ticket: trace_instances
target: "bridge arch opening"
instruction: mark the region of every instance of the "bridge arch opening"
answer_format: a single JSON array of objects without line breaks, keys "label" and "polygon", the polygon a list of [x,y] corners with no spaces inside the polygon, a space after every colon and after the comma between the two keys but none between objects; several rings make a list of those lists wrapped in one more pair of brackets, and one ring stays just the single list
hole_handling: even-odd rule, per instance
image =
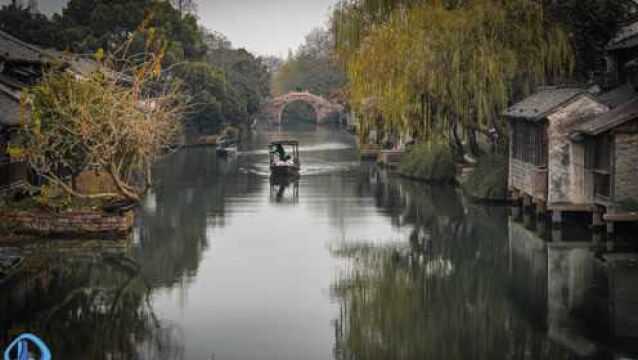
[{"label": "bridge arch opening", "polygon": [[280,111],[279,118],[281,124],[302,123],[305,124],[315,124],[319,122],[319,112],[311,102],[299,99],[291,101],[283,105]]},{"label": "bridge arch opening", "polygon": [[281,124],[285,112],[291,103],[299,101],[307,103],[314,108],[315,119],[315,123],[320,124],[330,121],[334,118],[339,119],[340,115],[344,110],[343,106],[337,103],[328,100],[320,96],[315,95],[308,92],[292,92],[274,98],[266,102],[261,106],[259,118],[265,119],[273,124]]}]

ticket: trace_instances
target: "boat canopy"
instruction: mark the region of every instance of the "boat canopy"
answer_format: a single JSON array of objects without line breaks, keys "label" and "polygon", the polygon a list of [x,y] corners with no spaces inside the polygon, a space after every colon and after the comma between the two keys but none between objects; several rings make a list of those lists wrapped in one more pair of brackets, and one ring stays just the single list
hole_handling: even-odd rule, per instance
[{"label": "boat canopy", "polygon": [[298,146],[298,141],[294,140],[282,140],[280,141],[271,141],[270,145],[287,145]]}]

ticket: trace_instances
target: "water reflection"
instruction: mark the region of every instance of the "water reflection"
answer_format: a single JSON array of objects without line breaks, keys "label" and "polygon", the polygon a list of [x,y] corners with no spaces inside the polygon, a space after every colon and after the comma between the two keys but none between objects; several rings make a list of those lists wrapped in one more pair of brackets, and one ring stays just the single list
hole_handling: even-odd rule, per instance
[{"label": "water reflection", "polygon": [[255,175],[238,175],[237,169],[242,165],[234,158],[216,160],[215,148],[195,148],[173,154],[171,158],[161,162],[155,170],[158,175],[153,192],[145,198],[144,209],[138,216],[139,245],[133,249],[133,257],[144,265],[142,269],[143,274],[153,287],[171,287],[176,284],[181,284],[196,276],[202,253],[209,247],[210,236],[209,228],[225,226],[225,214],[238,204],[227,199],[239,196],[249,199],[250,194],[260,192],[262,188],[262,179]]},{"label": "water reflection", "polygon": [[466,206],[454,189],[419,185],[393,181],[375,180],[370,182],[375,188],[375,197],[380,207],[397,225],[410,228],[409,242],[401,246],[342,246],[334,250],[334,254],[348,259],[349,269],[333,286],[333,294],[341,303],[340,316],[335,323],[336,335],[335,357],[340,359],[483,358],[568,358],[570,354],[546,340],[541,332],[521,317],[506,295],[508,275],[507,226],[503,209]]},{"label": "water reflection", "polygon": [[140,209],[132,245],[109,248],[104,244],[41,242],[21,247],[26,260],[22,273],[0,287],[0,348],[19,331],[30,330],[42,335],[64,359],[172,359],[329,359],[571,358],[575,355],[609,356],[638,354],[631,346],[638,336],[636,284],[638,261],[628,245],[591,241],[596,237],[567,232],[552,241],[551,228],[522,212],[515,221],[506,208],[468,204],[455,188],[431,186],[401,180],[369,163],[358,164],[353,138],[338,129],[314,128],[289,131],[302,145],[303,174],[299,179],[269,179],[265,136],[258,135],[243,144],[236,158],[216,159],[214,149],[196,148],[174,153],[155,168],[155,185]]},{"label": "water reflection", "polygon": [[270,200],[276,203],[287,203],[296,204],[299,200],[299,176],[282,176],[270,175]]},{"label": "water reflection", "polygon": [[340,359],[553,358],[631,356],[638,355],[635,346],[638,329],[638,292],[630,283],[638,278],[638,257],[635,252],[613,254],[591,242],[547,242],[547,225],[521,216],[518,222],[505,214],[503,208],[486,208],[466,204],[454,190],[400,182],[373,172],[370,181],[378,206],[398,226],[410,228],[409,242],[397,245],[341,244],[332,250],[334,255],[347,260],[347,270],[333,285],[332,294],[340,303],[340,313],[335,322],[335,357]]},{"label": "water reflection", "polygon": [[125,249],[109,247],[99,243],[73,242],[60,242],[44,244],[38,242],[22,246],[22,252],[26,259],[21,272],[2,285],[3,290],[0,297],[0,330],[0,349],[4,347],[14,336],[26,331],[37,333],[50,347],[54,354],[65,354],[59,358],[72,359],[118,359],[135,357],[161,359],[180,359],[182,354],[182,340],[176,328],[159,320],[148,300],[150,288],[141,276],[139,266],[124,254]]}]

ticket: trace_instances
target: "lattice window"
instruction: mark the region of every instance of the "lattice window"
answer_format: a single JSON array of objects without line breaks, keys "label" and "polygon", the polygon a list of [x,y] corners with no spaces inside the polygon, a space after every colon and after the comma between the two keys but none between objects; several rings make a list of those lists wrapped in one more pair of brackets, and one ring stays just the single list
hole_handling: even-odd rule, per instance
[{"label": "lattice window", "polygon": [[547,161],[548,143],[547,139],[546,128],[544,124],[533,123],[525,121],[518,121],[513,123],[512,146],[512,157],[521,161],[539,166],[547,166]]}]

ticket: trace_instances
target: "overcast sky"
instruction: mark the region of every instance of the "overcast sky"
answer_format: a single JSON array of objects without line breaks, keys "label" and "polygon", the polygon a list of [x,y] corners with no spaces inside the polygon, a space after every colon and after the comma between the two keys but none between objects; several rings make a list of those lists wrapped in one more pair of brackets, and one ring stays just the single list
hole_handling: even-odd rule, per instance
[{"label": "overcast sky", "polygon": [[[284,57],[290,49],[296,49],[303,40],[304,36],[314,27],[326,24],[329,8],[337,0],[198,0],[198,13],[201,24],[212,30],[218,31],[226,35],[235,47],[243,47],[259,55],[275,55]],[[39,0],[40,11],[49,14],[60,11],[67,0]],[[11,0],[0,0],[3,5]]]}]

